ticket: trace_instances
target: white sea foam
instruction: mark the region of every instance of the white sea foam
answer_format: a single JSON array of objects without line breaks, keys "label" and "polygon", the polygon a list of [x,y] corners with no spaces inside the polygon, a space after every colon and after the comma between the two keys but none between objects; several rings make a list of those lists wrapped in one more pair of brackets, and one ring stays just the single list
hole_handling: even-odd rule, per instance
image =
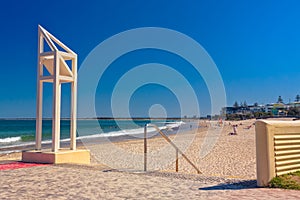
[{"label": "white sea foam", "polygon": [[[136,135],[144,133],[144,128],[138,128],[134,129],[125,129],[123,130],[110,132],[104,133],[95,134],[86,136],[80,136],[76,138],[80,139],[86,139],[102,137],[114,137],[121,136],[132,135]],[[155,132],[155,129],[151,127],[152,128],[148,128],[147,131],[148,133]],[[159,128],[161,129],[165,129],[168,127],[164,126],[162,127]],[[70,140],[69,138],[68,140]]]},{"label": "white sea foam", "polygon": [[[118,131],[115,131],[90,135],[82,136],[77,137],[77,139],[87,139],[94,138],[113,137],[131,135],[136,135],[144,133],[144,128],[142,127],[143,128],[127,129],[122,130]],[[10,137],[8,138],[0,139],[0,142],[1,148],[22,147],[22,146],[33,145],[36,143],[32,141],[30,142],[26,142],[18,143],[21,142],[21,137]],[[183,124],[185,124],[185,123],[181,121],[179,122],[170,122],[164,123],[164,125],[163,126],[159,126],[159,129],[164,130],[170,130],[179,127]],[[154,127],[148,127],[146,132],[150,135],[156,131]],[[47,141],[42,141],[42,144],[49,144],[53,141],[49,140],[45,140]],[[63,142],[67,142],[70,141],[70,138],[60,140]],[[3,153],[0,150],[0,154]],[[17,144],[12,144],[12,143],[16,143]]]},{"label": "white sea foam", "polygon": [[[114,131],[105,133],[102,133],[85,136],[80,136],[76,138],[80,139],[85,139],[103,137],[113,137],[129,135],[135,135],[144,133],[144,128],[137,128],[135,129],[126,129],[118,131]],[[185,124],[185,123],[181,121],[179,122],[168,122],[163,126],[159,126],[159,129],[163,130],[166,129],[171,129],[176,128],[181,126],[179,125]],[[156,131],[155,128],[151,127],[148,127],[147,130],[148,133],[152,133]],[[67,141],[71,139],[64,139],[66,140],[61,140],[63,141]]]},{"label": "white sea foam", "polygon": [[21,137],[10,137],[6,138],[0,139],[0,144],[9,143],[13,143],[19,141],[21,141]]}]

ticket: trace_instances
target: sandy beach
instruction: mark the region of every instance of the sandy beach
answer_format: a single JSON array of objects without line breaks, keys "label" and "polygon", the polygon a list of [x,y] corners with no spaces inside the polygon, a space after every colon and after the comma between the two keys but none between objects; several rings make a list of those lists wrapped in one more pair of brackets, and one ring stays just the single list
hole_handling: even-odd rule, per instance
[{"label": "sandy beach", "polygon": [[[227,121],[222,129],[213,124],[212,130],[220,130],[220,135],[216,140],[216,144],[206,156],[201,158],[200,153],[204,139],[209,137],[207,128],[200,128],[196,133],[192,131],[180,134],[169,136],[180,149],[186,149],[185,153],[190,160],[194,163],[204,175],[232,178],[252,179],[256,179],[255,146],[255,129],[253,124],[255,120],[231,122],[234,124],[240,124],[237,129],[239,135],[229,135],[233,130]],[[112,143],[126,154],[119,155],[113,151],[120,152],[111,148],[111,144],[94,145],[88,146],[94,156],[93,163],[102,163],[104,162],[110,166],[116,166],[116,168],[142,170],[143,168],[143,139],[129,141]],[[147,144],[148,148],[148,169],[151,171],[175,172],[175,150],[161,137],[155,137],[148,140]],[[179,173],[196,174],[196,171],[181,157],[179,160]],[[165,162],[167,159],[170,163]],[[252,126],[248,129],[251,124]]]},{"label": "sandy beach", "polygon": [[[216,143],[210,152],[202,158],[199,153],[207,133],[207,128],[201,128],[196,133],[188,132],[171,136],[172,140],[180,147],[187,147],[185,154],[198,167],[202,174],[198,174],[181,156],[179,160],[179,173],[175,173],[175,151],[160,137],[148,138],[148,173],[143,172],[143,139],[86,146],[92,152],[92,164],[88,166],[64,164],[60,165],[50,165],[12,170],[0,170],[0,193],[1,199],[86,199],[215,199],[282,199],[288,195],[290,199],[299,199],[300,191],[260,188],[256,188],[255,131],[254,120],[246,120],[248,121],[231,122],[231,124],[238,124],[237,135],[229,135],[233,130],[227,121],[221,131]],[[0,157],[0,162],[8,162],[12,160],[20,160],[20,152]],[[118,156],[120,150],[127,153]],[[217,126],[213,125],[213,129],[219,129]],[[163,162],[170,159],[172,162]],[[192,137],[192,143],[188,143]]]}]

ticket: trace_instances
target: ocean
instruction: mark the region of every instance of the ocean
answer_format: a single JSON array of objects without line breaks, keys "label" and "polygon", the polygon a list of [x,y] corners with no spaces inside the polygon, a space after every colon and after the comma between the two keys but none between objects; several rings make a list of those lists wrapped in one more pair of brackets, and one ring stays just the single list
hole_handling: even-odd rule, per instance
[{"label": "ocean", "polygon": [[[138,119],[134,120],[122,119],[84,119],[80,120],[77,120],[77,139],[100,137],[106,137],[129,136],[133,136],[137,134],[142,134],[145,124],[151,123],[157,125],[161,129],[166,132],[170,133],[174,133],[180,127],[181,130],[190,129],[191,127],[190,123],[179,120],[160,120]],[[35,127],[35,120],[15,120],[8,119],[4,120],[0,120],[0,154],[2,149],[4,149],[16,147],[21,148],[19,147],[35,144]],[[52,133],[52,120],[43,120],[43,124],[42,139],[43,143],[51,143]],[[68,141],[70,132],[70,120],[61,120],[61,141]],[[154,129],[149,128],[149,132],[154,131]]]}]

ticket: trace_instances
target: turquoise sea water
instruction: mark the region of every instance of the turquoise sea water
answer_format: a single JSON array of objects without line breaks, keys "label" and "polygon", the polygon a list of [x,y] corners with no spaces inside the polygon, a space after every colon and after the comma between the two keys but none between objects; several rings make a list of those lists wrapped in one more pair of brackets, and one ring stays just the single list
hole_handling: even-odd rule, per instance
[{"label": "turquoise sea water", "polygon": [[[143,129],[144,125],[151,122],[163,129],[169,128],[167,126],[174,128],[181,126],[184,126],[182,122],[178,120],[146,120],[142,119],[136,120],[130,120],[98,119],[100,120],[94,119],[96,120],[77,120],[77,137],[80,138],[95,136],[113,137],[115,136],[130,135],[139,134],[143,133]],[[28,144],[32,144],[35,140],[35,120],[0,120],[0,149],[2,148],[14,146],[20,146]],[[52,127],[52,120],[43,120],[43,124],[42,141],[51,141]],[[68,139],[70,132],[70,120],[61,120],[61,139]]]}]

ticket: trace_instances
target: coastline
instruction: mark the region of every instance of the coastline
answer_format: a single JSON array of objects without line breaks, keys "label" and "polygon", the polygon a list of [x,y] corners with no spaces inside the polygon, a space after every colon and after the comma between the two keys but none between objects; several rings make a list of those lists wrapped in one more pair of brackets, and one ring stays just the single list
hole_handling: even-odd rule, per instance
[{"label": "coastline", "polygon": [[[93,151],[90,165],[61,164],[57,165],[48,165],[11,170],[0,170],[0,190],[2,195],[10,199],[46,199],[86,198],[93,199],[162,199],[233,199],[251,198],[264,199],[276,196],[276,199],[284,199],[287,195],[291,199],[299,199],[300,191],[264,188],[256,188],[255,133],[254,126],[249,127],[255,120],[241,121],[226,122],[214,147],[208,155],[203,158],[199,158],[199,149],[207,135],[207,128],[201,128],[195,133],[188,131],[178,135],[183,142],[190,135],[194,136],[193,142],[185,152],[188,158],[192,160],[203,174],[198,174],[180,156],[179,161],[179,172],[175,173],[175,166],[174,161],[164,168],[154,170],[150,168],[147,172],[142,171],[143,159],[139,159],[134,165],[134,169],[129,167],[131,160],[121,163],[125,168],[116,168],[105,164],[107,160],[95,159],[95,153],[100,155],[104,150],[111,154],[107,159],[115,160],[120,162],[106,143],[85,145],[78,144],[79,148],[87,148]],[[143,139],[136,139],[123,140],[111,142],[117,147],[138,155],[143,153]],[[166,141],[159,137],[148,138],[149,153],[165,148]],[[10,163],[20,160],[21,153],[12,153],[4,156],[0,155],[0,163]],[[237,135],[230,135],[233,124],[238,124]],[[149,157],[149,167],[158,161],[156,157]],[[175,151],[171,151],[165,156],[174,158]],[[216,121],[211,124],[213,129],[219,129]],[[168,136],[173,140],[177,135]]]},{"label": "coastline", "polygon": [[[144,125],[150,123],[154,123],[163,128],[177,126],[181,125],[182,120],[166,119],[168,120],[150,119],[106,119],[95,119],[77,120],[77,138],[100,136],[98,137],[106,137],[122,135],[126,134],[129,135],[133,135],[138,133],[142,133]],[[35,129],[36,127],[35,120],[27,119],[23,120],[23,119],[14,120],[10,119],[7,119],[0,121],[0,149],[4,147],[13,146],[18,146],[30,144],[35,142]],[[52,134],[52,125],[51,120],[43,119],[43,143],[51,142]],[[70,122],[67,118],[61,121],[61,131],[60,136],[62,141],[65,141],[69,139],[70,127]],[[191,120],[185,122],[190,122]]]},{"label": "coastline", "polygon": [[[100,122],[98,119],[88,120],[78,120],[79,126],[77,132],[77,141],[80,142],[80,140],[87,141],[91,138],[95,139],[99,137],[99,141],[103,137],[113,141],[124,140],[133,136],[141,137],[144,131],[144,124],[151,123],[155,123],[162,129],[168,132],[167,134],[174,134],[174,131],[168,131],[178,127],[183,128],[183,127],[187,128],[190,125],[181,126],[183,121],[175,120],[168,120],[162,121],[157,119],[145,120],[143,119],[131,121],[132,120],[112,120],[102,119]],[[34,148],[35,140],[35,120],[30,120],[30,123],[20,119],[20,122],[15,122],[15,120],[9,120],[8,123],[5,122],[1,124],[3,130],[0,134],[3,138],[0,137],[0,154],[4,151],[9,151],[23,149]],[[69,134],[69,122],[65,122],[61,130],[61,140],[62,146],[66,146],[66,144],[70,141]],[[51,139],[51,132],[52,124],[48,121],[45,125],[45,133],[43,133],[44,138],[42,144],[47,147],[48,144],[52,142]],[[194,124],[199,122],[196,120],[186,120],[186,123],[190,123]],[[4,132],[9,129],[8,133]],[[152,130],[149,129],[149,131],[154,131],[154,129]],[[20,135],[15,134],[19,132]]]},{"label": "coastline", "polygon": [[[225,124],[216,143],[209,153],[203,158],[199,157],[199,152],[206,137],[208,128],[202,127],[195,133],[188,131],[178,134],[169,136],[173,141],[176,136],[177,140],[176,144],[180,147],[185,145],[193,137],[192,141],[184,152],[190,160],[195,163],[204,175],[226,177],[236,177],[244,179],[256,179],[255,142],[255,131],[253,126],[249,129],[245,129],[249,126],[253,124],[255,120],[246,120],[244,121],[229,122],[239,124],[237,129],[238,135],[233,136],[228,134],[233,131],[231,126],[228,121]],[[92,154],[92,164],[112,164],[112,168],[134,169],[139,170],[143,169],[143,139],[134,137],[123,136],[110,138],[111,143],[108,144],[105,140],[95,140],[85,141],[84,145],[78,140],[78,148],[86,148],[90,150]],[[158,170],[164,172],[175,172],[175,161],[165,164],[164,160],[175,158],[175,153],[173,148],[169,148],[168,144],[161,136],[156,136],[148,139],[149,158],[149,170]],[[179,161],[179,173],[196,174],[195,170],[184,160],[180,156]],[[125,155],[116,155],[109,144],[113,144],[114,146],[127,152],[133,153],[127,159]],[[217,121],[212,121],[212,129],[217,129]],[[25,148],[19,148],[19,150],[31,149],[35,147],[32,145]],[[162,149],[167,149],[162,155],[157,153]],[[69,142],[64,142],[61,147],[67,147]],[[43,146],[43,148],[50,148],[50,144]],[[1,156],[0,160],[5,160],[6,156]],[[18,152],[15,157],[18,158]],[[135,159],[132,155],[137,156]],[[124,161],[125,157],[128,162]]]}]

